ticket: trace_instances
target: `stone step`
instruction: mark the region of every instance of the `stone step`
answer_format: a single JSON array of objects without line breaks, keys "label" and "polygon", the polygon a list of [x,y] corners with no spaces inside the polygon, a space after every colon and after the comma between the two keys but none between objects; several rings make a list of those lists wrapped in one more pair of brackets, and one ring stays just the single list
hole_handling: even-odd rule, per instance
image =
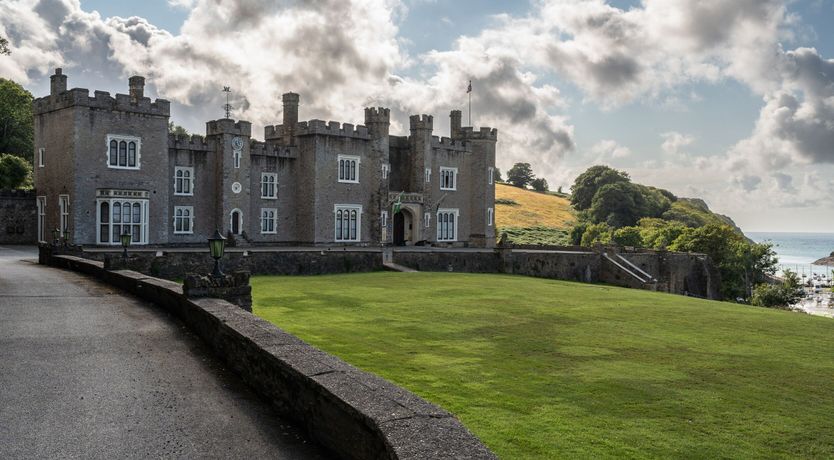
[{"label": "stone step", "polygon": [[417,270],[407,267],[391,262],[384,262],[383,265],[385,269],[389,271],[406,272],[417,272]]}]

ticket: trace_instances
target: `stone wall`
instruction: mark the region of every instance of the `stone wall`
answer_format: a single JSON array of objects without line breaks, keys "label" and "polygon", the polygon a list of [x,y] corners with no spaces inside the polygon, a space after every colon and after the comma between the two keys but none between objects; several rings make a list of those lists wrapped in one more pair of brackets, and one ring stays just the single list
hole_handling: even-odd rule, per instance
[{"label": "stone wall", "polygon": [[[382,261],[379,251],[352,250],[348,251],[310,250],[295,250],[273,251],[227,251],[221,261],[223,272],[247,271],[254,275],[309,275],[360,272],[382,270]],[[181,279],[187,273],[210,273],[214,263],[207,250],[203,251],[129,251],[128,265],[130,269],[144,273],[168,279]],[[88,251],[76,254],[92,260],[104,261],[107,256],[121,254],[115,248],[112,252]]]},{"label": "stone wall", "polygon": [[0,244],[34,244],[37,240],[37,210],[36,199],[34,191],[12,190],[0,190]]},{"label": "stone wall", "polygon": [[177,316],[257,392],[281,414],[295,421],[311,438],[346,459],[443,459],[447,458],[492,459],[497,458],[450,413],[383,379],[357,369],[335,357],[313,347],[262,319],[223,300],[209,298],[192,300],[185,297],[179,284],[127,270],[107,271],[100,262],[64,255],[52,256],[48,246],[42,246],[40,260],[51,265],[85,273],[153,303]]}]

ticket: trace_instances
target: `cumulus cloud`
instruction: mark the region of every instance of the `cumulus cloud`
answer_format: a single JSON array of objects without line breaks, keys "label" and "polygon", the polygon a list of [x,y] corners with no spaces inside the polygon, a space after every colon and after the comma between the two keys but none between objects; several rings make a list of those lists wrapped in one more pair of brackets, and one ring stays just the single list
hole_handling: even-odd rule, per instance
[{"label": "cumulus cloud", "polygon": [[661,136],[664,140],[661,146],[663,151],[670,155],[678,155],[682,153],[682,149],[694,143],[695,138],[689,135],[676,132],[669,132],[661,134]]}]

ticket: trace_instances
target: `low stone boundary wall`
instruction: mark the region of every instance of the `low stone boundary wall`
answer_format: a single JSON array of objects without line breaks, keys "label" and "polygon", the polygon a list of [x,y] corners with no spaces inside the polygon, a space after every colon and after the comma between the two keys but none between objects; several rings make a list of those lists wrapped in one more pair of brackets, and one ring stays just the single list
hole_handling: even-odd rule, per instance
[{"label": "low stone boundary wall", "polygon": [[[309,275],[376,271],[384,269],[379,250],[358,251],[323,250],[307,251],[227,251],[221,261],[224,271],[247,271],[254,275]],[[210,271],[214,264],[207,249],[197,252],[159,250],[160,255],[155,251],[129,251],[129,259],[125,262],[130,269],[168,279],[182,278],[186,273],[202,273]],[[110,252],[86,251],[82,253],[85,258],[102,261],[107,257],[120,257],[120,249]]]},{"label": "low stone boundary wall", "polygon": [[341,360],[311,346],[271,324],[223,300],[209,298],[192,300],[186,298],[179,284],[128,270],[105,271],[102,262],[64,255],[51,255],[41,247],[40,262],[85,273],[167,309],[178,317],[216,352],[239,375],[282,414],[298,423],[311,438],[344,457],[354,459],[492,459],[497,458],[450,413],[383,379],[355,368]]},{"label": "low stone boundary wall", "polygon": [[37,209],[35,192],[30,190],[0,190],[0,244],[31,244],[37,241]]}]

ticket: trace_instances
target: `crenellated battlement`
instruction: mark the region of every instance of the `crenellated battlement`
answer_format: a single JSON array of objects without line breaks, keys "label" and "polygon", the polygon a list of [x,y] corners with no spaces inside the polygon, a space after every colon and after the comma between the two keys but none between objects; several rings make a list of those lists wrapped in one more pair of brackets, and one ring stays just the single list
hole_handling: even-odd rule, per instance
[{"label": "crenellated battlement", "polygon": [[169,132],[168,139],[168,149],[197,151],[209,151],[209,146],[204,137],[196,134],[190,135],[176,135]]},{"label": "crenellated battlement", "polygon": [[163,99],[157,99],[153,101],[147,97],[137,98],[135,105],[131,100],[131,96],[126,94],[117,94],[112,98],[109,92],[96,90],[91,98],[88,88],[73,88],[55,95],[51,95],[35,99],[33,103],[33,111],[35,115],[76,106],[95,108],[107,110],[128,112],[159,116],[170,117],[170,101]]},{"label": "crenellated battlement", "polygon": [[431,147],[434,148],[439,148],[447,150],[462,151],[466,151],[470,150],[468,145],[465,141],[453,139],[449,137],[444,137],[432,136]]},{"label": "crenellated battlement", "polygon": [[390,109],[381,107],[365,107],[365,122],[367,126],[373,123],[390,123]]},{"label": "crenellated battlement", "polygon": [[463,127],[462,130],[462,137],[465,141],[466,139],[479,140],[486,140],[497,141],[498,130],[493,128],[485,127],[481,127],[479,131],[474,131],[473,127]]},{"label": "crenellated battlement", "polygon": [[424,114],[422,115],[414,115],[410,116],[410,130],[433,130],[433,116]]},{"label": "crenellated battlement", "polygon": [[234,134],[249,137],[251,136],[251,123],[243,120],[236,122],[231,119],[220,119],[216,120],[213,120],[206,123],[206,131],[207,135]]},{"label": "crenellated battlement", "polygon": [[367,127],[363,125],[354,126],[353,124],[347,123],[341,124],[336,121],[332,121],[326,122],[322,120],[315,119],[305,122],[299,122],[296,126],[295,134],[299,136],[308,135],[321,135],[338,136],[365,139],[369,139],[369,132]]},{"label": "crenellated battlement", "polygon": [[264,140],[270,139],[274,139],[283,137],[285,132],[283,125],[268,125],[264,127]]}]

